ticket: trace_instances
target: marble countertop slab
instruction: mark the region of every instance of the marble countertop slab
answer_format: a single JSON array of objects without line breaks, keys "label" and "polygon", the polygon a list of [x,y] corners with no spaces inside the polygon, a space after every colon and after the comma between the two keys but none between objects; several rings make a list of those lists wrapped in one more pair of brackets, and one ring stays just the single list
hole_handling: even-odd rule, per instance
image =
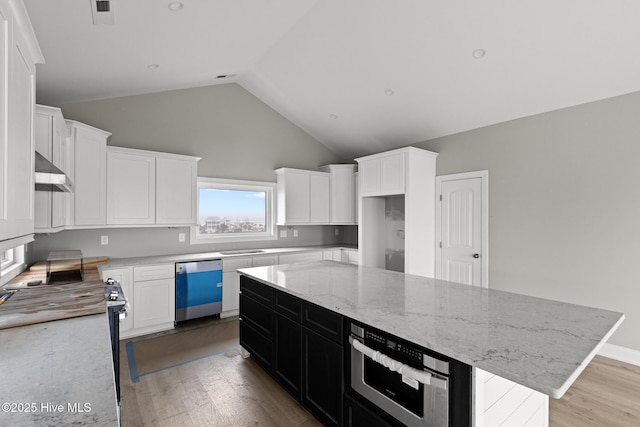
[{"label": "marble countertop slab", "polygon": [[108,319],[106,313],[98,314],[1,330],[0,339],[2,370],[0,377],[0,402],[3,406],[0,412],[0,426],[13,426],[118,426],[116,398]]},{"label": "marble countertop slab", "polygon": [[184,262],[213,259],[219,259],[245,257],[276,255],[291,253],[301,253],[343,248],[346,249],[357,249],[357,246],[349,245],[320,245],[316,246],[290,247],[237,250],[237,251],[232,250],[216,252],[209,252],[152,256],[119,258],[110,258],[108,263],[99,265],[98,268],[100,272],[104,269],[161,263]]},{"label": "marble countertop slab", "polygon": [[555,398],[560,398],[624,319],[622,313],[571,304],[378,269],[326,261],[319,262],[239,269],[240,273],[345,316],[389,333]]}]

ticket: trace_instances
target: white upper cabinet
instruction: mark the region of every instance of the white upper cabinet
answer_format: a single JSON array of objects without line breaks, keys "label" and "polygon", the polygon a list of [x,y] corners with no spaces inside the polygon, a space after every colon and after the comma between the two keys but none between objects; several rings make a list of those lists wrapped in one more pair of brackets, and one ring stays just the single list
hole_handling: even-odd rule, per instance
[{"label": "white upper cabinet", "polygon": [[71,149],[74,154],[74,169],[65,171],[74,184],[73,201],[73,218],[70,218],[70,224],[79,228],[102,226],[106,225],[106,189],[107,185],[106,174],[106,142],[111,133],[74,121],[66,120],[70,130],[72,147]]},{"label": "white upper cabinet", "polygon": [[328,224],[330,217],[330,177],[329,173],[287,168],[276,169],[277,183],[277,225],[297,225]]},{"label": "white upper cabinet", "polygon": [[360,195],[364,197],[392,195],[405,193],[405,151],[394,150],[394,151],[377,154],[357,159],[360,183]]},{"label": "white upper cabinet", "polygon": [[310,204],[309,221],[312,224],[328,224],[330,220],[330,177],[326,174],[321,175],[311,174],[309,182],[309,206]]},{"label": "white upper cabinet", "polygon": [[[59,108],[37,105],[35,117],[35,150],[65,173],[69,168],[69,153],[70,149],[69,130]],[[35,191],[35,232],[52,232],[61,231],[66,224],[67,206],[71,195],[67,193],[54,191]]]},{"label": "white upper cabinet", "polygon": [[0,103],[0,166],[0,249],[10,248],[31,240],[34,230],[34,127],[33,122],[35,103],[35,64],[44,62],[42,55],[22,2],[0,0],[0,97],[4,102]]},{"label": "white upper cabinet", "polygon": [[350,225],[355,224],[356,217],[355,212],[356,201],[355,194],[355,172],[354,174],[355,165],[351,164],[335,164],[319,167],[320,171],[330,173],[330,224],[341,225]]},{"label": "white upper cabinet", "polygon": [[196,224],[197,198],[197,163],[201,158],[195,157],[117,147],[108,147],[107,178],[107,225],[114,225],[192,225]]},{"label": "white upper cabinet", "polygon": [[197,223],[197,163],[199,158],[181,156],[163,157],[156,157],[156,224],[193,225]]},{"label": "white upper cabinet", "polygon": [[107,155],[107,224],[138,224],[142,225],[155,224],[156,180],[155,181],[156,168],[154,156],[115,147],[108,147]]},{"label": "white upper cabinet", "polygon": [[[403,236],[395,241],[393,245],[403,244],[402,251],[404,255],[403,269],[405,273],[431,277],[435,276],[435,213],[436,209],[435,182],[437,153],[412,147],[399,149],[356,159],[359,165],[359,214],[358,235],[359,261],[361,265],[382,268],[386,268],[387,262],[388,235],[391,230],[395,236]],[[387,216],[394,210],[396,218]],[[393,250],[398,250],[398,246],[393,246]],[[392,227],[403,227],[398,230]]]}]

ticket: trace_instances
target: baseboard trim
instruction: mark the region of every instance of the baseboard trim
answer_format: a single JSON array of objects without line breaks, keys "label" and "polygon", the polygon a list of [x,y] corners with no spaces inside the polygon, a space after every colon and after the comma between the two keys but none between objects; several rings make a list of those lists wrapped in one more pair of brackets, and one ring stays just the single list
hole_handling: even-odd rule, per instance
[{"label": "baseboard trim", "polygon": [[602,348],[598,351],[598,355],[614,359],[620,361],[638,366],[640,366],[640,351],[635,350],[624,347],[611,344],[605,343]]}]

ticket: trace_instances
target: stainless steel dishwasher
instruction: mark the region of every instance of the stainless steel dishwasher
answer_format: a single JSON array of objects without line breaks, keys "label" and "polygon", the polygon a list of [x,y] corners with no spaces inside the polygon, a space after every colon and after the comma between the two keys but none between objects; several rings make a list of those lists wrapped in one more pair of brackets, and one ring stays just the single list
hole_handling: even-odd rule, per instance
[{"label": "stainless steel dishwasher", "polygon": [[175,304],[175,322],[213,315],[219,315],[222,309],[222,263],[220,259],[176,263],[175,286],[176,291]]}]

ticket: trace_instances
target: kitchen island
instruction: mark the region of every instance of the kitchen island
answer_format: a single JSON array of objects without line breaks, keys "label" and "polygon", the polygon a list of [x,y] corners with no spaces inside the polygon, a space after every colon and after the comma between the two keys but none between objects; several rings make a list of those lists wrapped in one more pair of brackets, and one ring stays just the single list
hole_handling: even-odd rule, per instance
[{"label": "kitchen island", "polygon": [[240,269],[240,273],[268,286],[344,316],[469,365],[479,374],[474,383],[475,425],[491,425],[480,420],[484,396],[479,377],[488,372],[509,383],[518,384],[534,393],[560,398],[625,318],[621,313],[576,305],[383,270],[324,261],[313,263],[296,264]]}]

